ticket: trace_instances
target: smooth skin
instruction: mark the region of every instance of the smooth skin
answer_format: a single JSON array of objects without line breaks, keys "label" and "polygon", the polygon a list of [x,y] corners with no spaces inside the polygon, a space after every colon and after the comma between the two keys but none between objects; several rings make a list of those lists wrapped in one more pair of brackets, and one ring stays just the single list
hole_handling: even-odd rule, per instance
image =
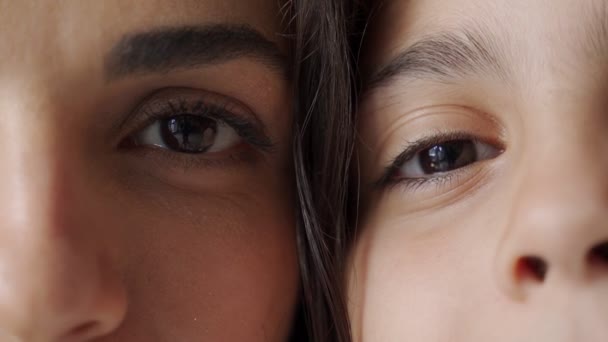
[{"label": "smooth skin", "polygon": [[[279,2],[271,0],[27,1],[1,0],[0,5],[0,299],[0,341],[15,342],[71,342],[96,341],[162,342],[185,341],[285,341],[290,333],[298,290],[290,148],[291,135],[290,88],[283,56],[287,54]],[[167,127],[168,117],[187,116],[190,147],[203,142],[210,148],[193,153],[174,150],[166,135],[158,134],[160,126]],[[135,43],[132,38],[166,30],[173,43],[176,31],[186,37],[176,45],[162,44],[157,34]],[[205,135],[197,135],[192,122],[203,122]],[[188,54],[199,44],[210,44],[197,55]],[[225,30],[230,38],[217,39],[217,32]],[[252,46],[241,35],[263,42]],[[168,136],[181,140],[179,133]]]},{"label": "smooth skin", "polygon": [[601,0],[388,0],[370,17],[369,32],[363,45],[362,71],[367,83],[358,114],[359,150],[361,161],[361,210],[356,243],[353,248],[348,274],[348,301],[355,341],[492,342],[599,342],[608,340],[608,104],[606,95],[608,90],[608,2]]}]

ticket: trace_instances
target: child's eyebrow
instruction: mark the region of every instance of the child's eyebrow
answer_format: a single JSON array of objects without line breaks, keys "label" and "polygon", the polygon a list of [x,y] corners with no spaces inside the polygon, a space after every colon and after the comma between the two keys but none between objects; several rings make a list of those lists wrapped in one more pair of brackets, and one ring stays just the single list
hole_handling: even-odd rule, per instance
[{"label": "child's eyebrow", "polygon": [[412,78],[437,78],[442,79],[460,77],[470,74],[486,73],[506,80],[508,72],[497,56],[499,55],[498,48],[486,35],[471,31],[459,31],[457,32],[447,32],[428,36],[419,40],[410,46],[386,64],[376,69],[366,81],[365,90],[366,92],[376,88],[385,86],[399,78],[405,77]]}]

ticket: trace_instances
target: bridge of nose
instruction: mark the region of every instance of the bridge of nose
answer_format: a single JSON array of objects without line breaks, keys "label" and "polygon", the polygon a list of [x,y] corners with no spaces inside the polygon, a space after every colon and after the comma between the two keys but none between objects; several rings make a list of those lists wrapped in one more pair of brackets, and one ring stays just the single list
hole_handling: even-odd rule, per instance
[{"label": "bridge of nose", "polygon": [[57,336],[88,322],[101,322],[98,327],[115,327],[124,315],[126,304],[125,293],[119,278],[113,271],[107,248],[108,229],[103,229],[103,225],[113,226],[106,207],[108,203],[99,194],[99,181],[90,172],[90,164],[79,144],[78,135],[65,130],[65,126],[77,127],[77,124],[63,123],[57,118],[70,112],[57,113],[57,106],[40,92],[35,95],[15,91],[20,96],[0,97],[0,332],[17,336],[25,341],[52,341],[49,336]]}]

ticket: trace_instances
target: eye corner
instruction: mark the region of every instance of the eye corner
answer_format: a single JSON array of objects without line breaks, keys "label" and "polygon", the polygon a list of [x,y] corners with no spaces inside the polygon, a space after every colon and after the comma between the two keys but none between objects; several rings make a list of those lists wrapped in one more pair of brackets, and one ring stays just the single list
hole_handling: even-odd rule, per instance
[{"label": "eye corner", "polygon": [[383,190],[391,187],[397,184],[400,181],[395,177],[395,173],[399,171],[393,165],[389,165],[391,166],[385,168],[382,173],[379,179],[378,179],[371,184],[371,188],[375,190]]}]

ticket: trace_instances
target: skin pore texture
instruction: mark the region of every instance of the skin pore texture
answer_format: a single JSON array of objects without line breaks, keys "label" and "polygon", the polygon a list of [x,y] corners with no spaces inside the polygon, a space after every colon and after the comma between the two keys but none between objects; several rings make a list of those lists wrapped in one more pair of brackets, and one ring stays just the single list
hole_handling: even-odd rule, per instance
[{"label": "skin pore texture", "polygon": [[134,342],[205,341],[286,341],[291,327],[298,290],[291,163],[291,98],[286,59],[287,45],[280,35],[283,29],[279,2],[271,0],[29,1],[0,0],[0,220],[0,341],[23,342],[129,341]]},{"label": "skin pore texture", "polygon": [[357,235],[351,252],[347,280],[349,309],[355,341],[543,342],[608,341],[608,134],[608,65],[608,2],[600,0],[410,0],[387,0],[370,17],[369,31],[364,39],[361,66],[365,84],[358,113],[359,152],[361,169],[361,205]]}]

